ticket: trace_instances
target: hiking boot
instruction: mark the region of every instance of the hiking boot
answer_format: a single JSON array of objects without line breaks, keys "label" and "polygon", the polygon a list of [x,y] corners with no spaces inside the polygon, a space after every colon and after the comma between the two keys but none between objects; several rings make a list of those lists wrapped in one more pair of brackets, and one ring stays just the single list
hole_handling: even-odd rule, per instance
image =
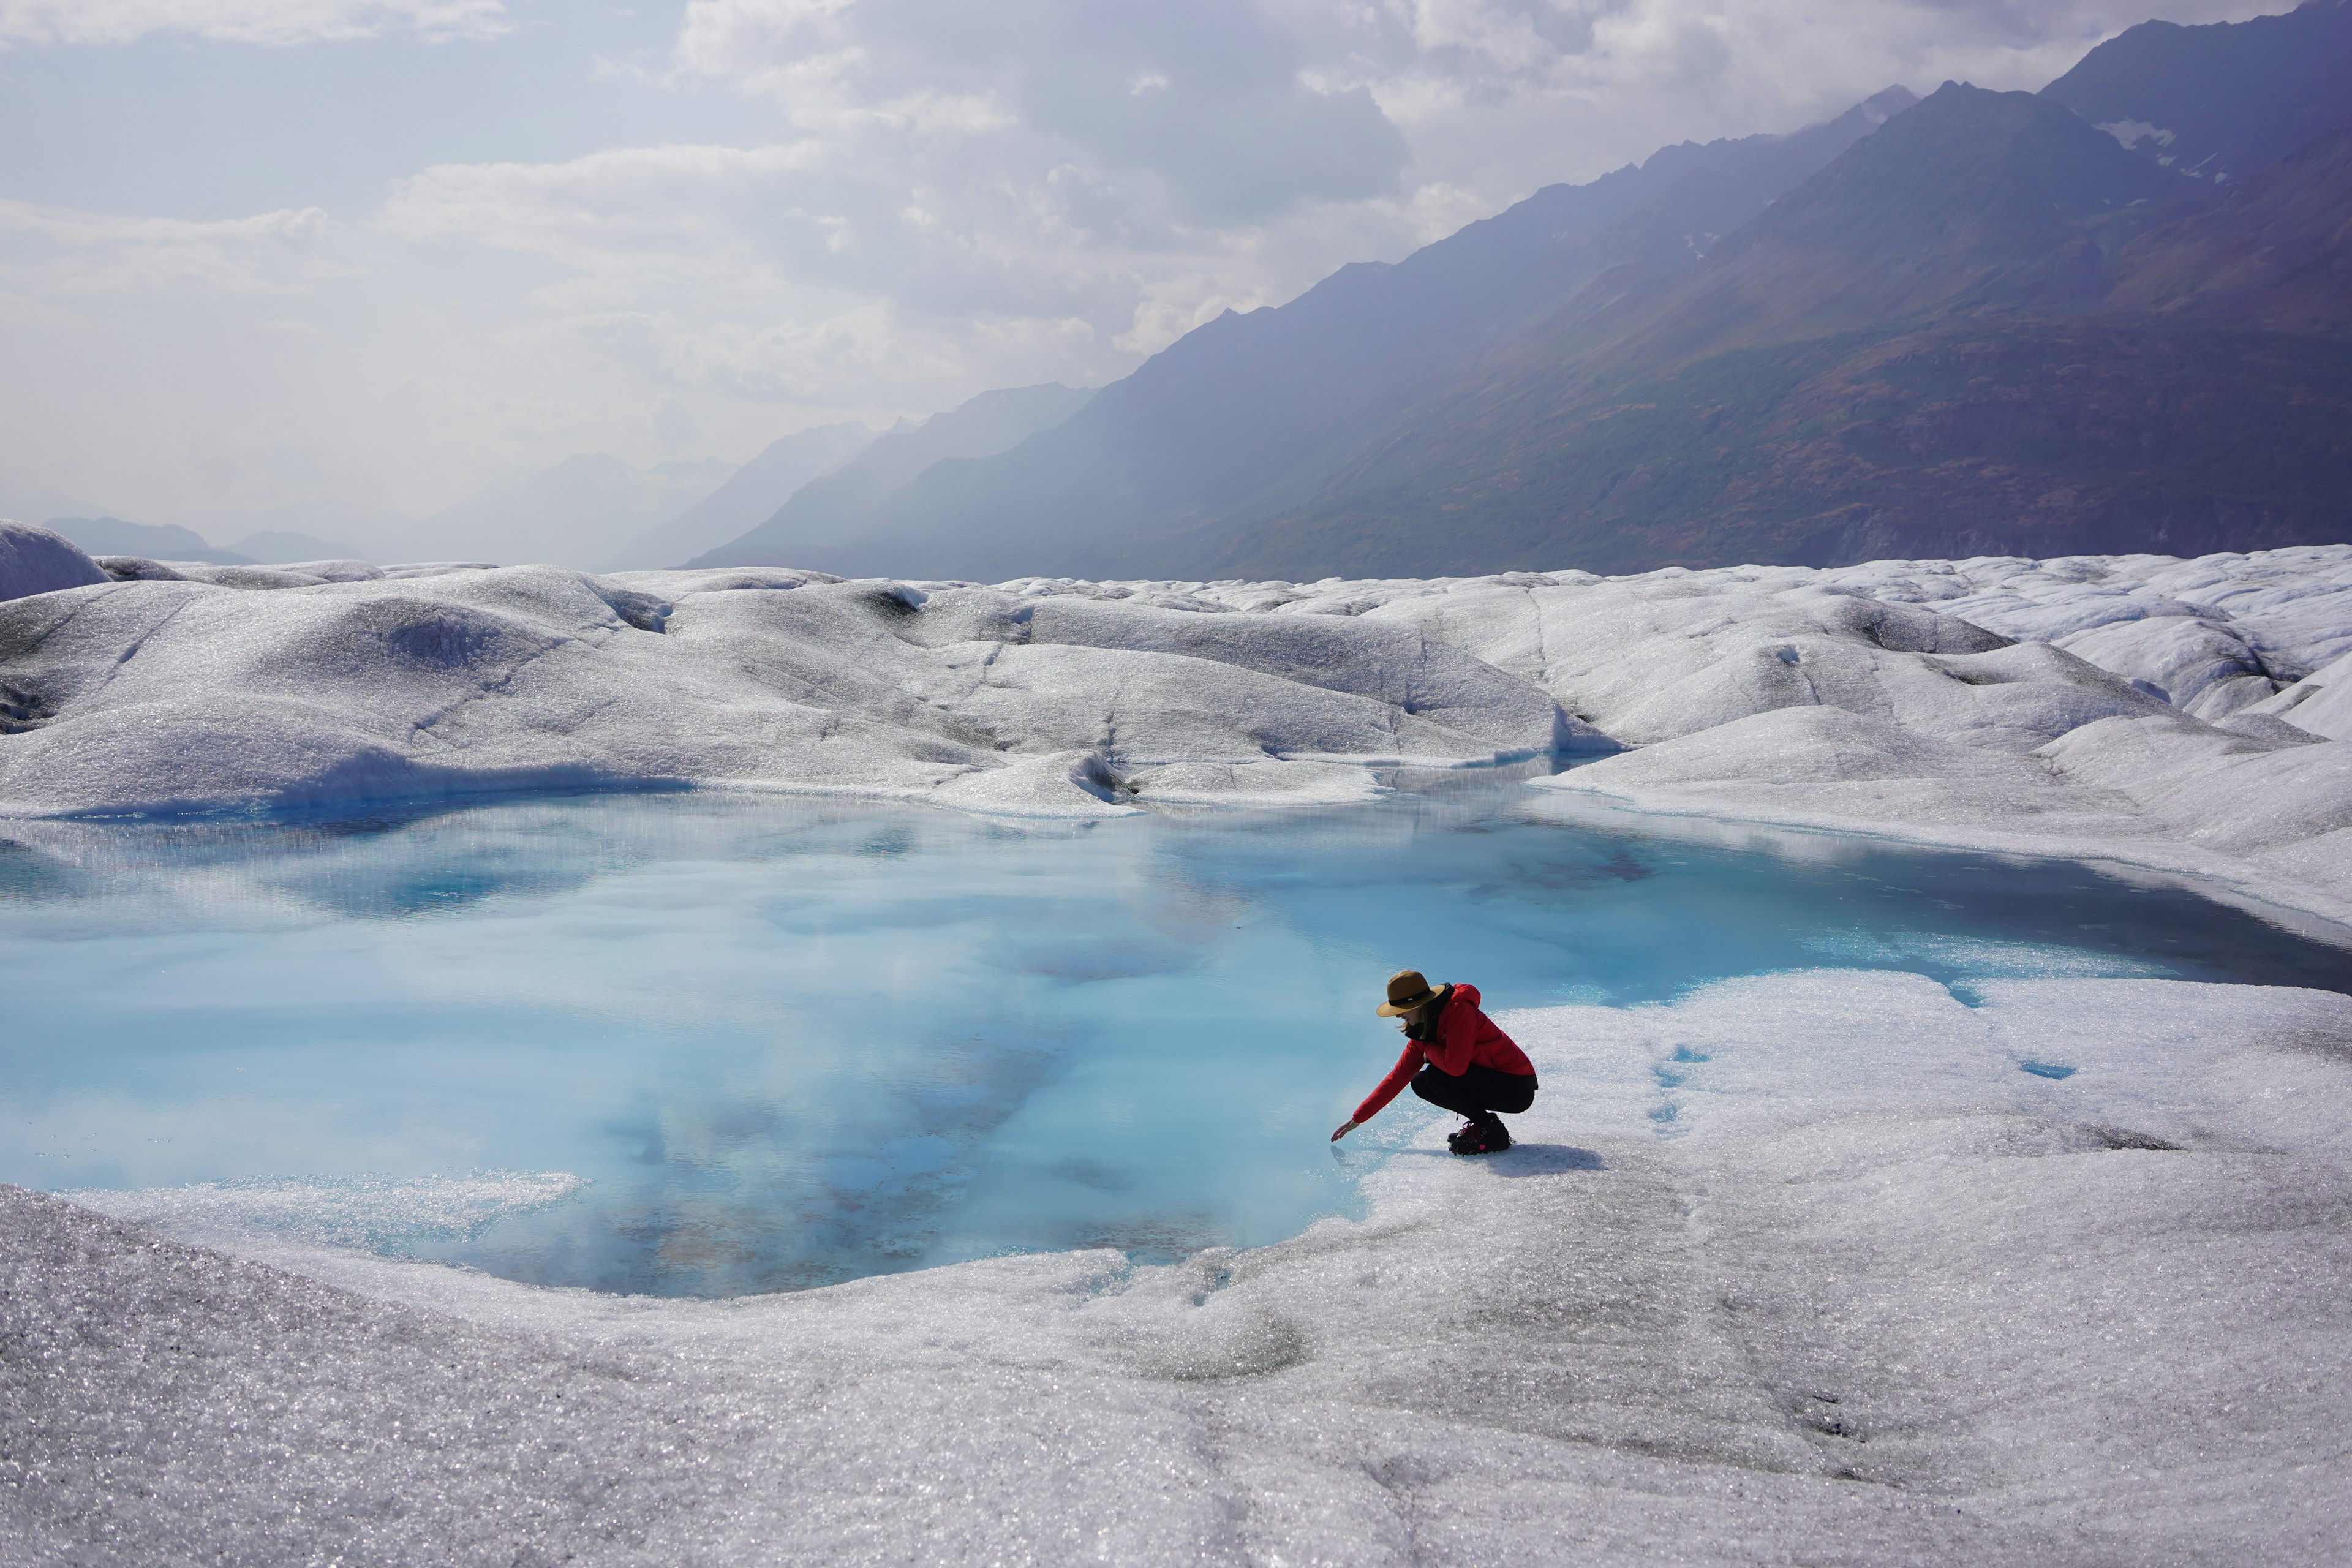
[{"label": "hiking boot", "polygon": [[1500,1119],[1490,1115],[1483,1122],[1474,1123],[1449,1140],[1449,1146],[1456,1155],[1471,1156],[1504,1152],[1513,1145],[1510,1135]]}]

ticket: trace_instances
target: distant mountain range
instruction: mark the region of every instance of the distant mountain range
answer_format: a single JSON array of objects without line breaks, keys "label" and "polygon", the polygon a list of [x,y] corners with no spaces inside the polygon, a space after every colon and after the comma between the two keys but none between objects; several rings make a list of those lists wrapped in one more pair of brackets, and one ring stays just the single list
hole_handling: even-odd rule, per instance
[{"label": "distant mountain range", "polygon": [[2160,166],[2216,184],[2249,178],[2333,129],[2352,109],[2352,10],[2336,0],[2316,0],[2290,14],[2258,17],[2239,23],[2185,26],[2158,20],[2140,24],[2101,46],[2042,92]]},{"label": "distant mountain range", "polygon": [[551,562],[593,570],[650,563],[635,558],[641,540],[719,489],[731,476],[734,467],[717,459],[663,463],[643,470],[611,454],[584,454],[566,459],[515,483],[491,487],[401,531],[397,552],[410,560],[471,560],[499,563]]},{"label": "distant mountain range", "polygon": [[831,475],[808,481],[755,529],[688,563],[692,565],[803,564],[814,558],[839,559],[855,552],[870,516],[916,481],[936,472],[949,484],[968,462],[1004,453],[1037,433],[1058,426],[1087,403],[1092,393],[1055,384],[984,393],[951,410],[887,432]]},{"label": "distant mountain range", "polygon": [[62,516],[47,519],[44,524],[93,555],[134,555],[155,559],[201,561],[219,564],[254,564],[259,558],[244,552],[217,549],[193,530],[174,524],[145,524],[109,516]]},{"label": "distant mountain range", "polygon": [[738,468],[715,458],[639,468],[607,454],[575,456],[518,482],[499,485],[402,530],[376,552],[409,558],[558,563],[593,571],[676,567],[730,539],[733,563],[793,558],[835,538],[837,519],[857,519],[911,479],[947,460],[991,456],[1066,417],[1090,395],[1058,384],[985,393],[957,408],[880,435],[857,422],[814,427],[781,438]]},{"label": "distant mountain range", "polygon": [[866,575],[1314,576],[1580,566],[1609,571],[1780,561],[1828,563],[1886,555],[2244,549],[2352,536],[2352,8],[2315,0],[2289,15],[2194,28],[2148,22],[2101,46],[2039,96],[1947,85],[1923,101],[1896,88],[1805,132],[1677,147],[1581,187],[1555,186],[1391,266],[1349,266],[1287,305],[1208,322],[1062,420],[994,454],[935,464],[882,493],[845,495],[802,527],[779,517],[701,563],[774,562]]},{"label": "distant mountain range", "polygon": [[298,503],[264,512],[198,515],[194,526],[136,522],[111,516],[47,516],[47,524],[92,552],[230,564],[273,563],[362,557],[385,562],[458,558],[509,563],[544,560],[599,570],[669,567],[763,521],[801,487],[865,450],[875,432],[861,423],[818,426],[778,439],[740,468],[717,458],[640,468],[600,453],[572,457],[536,473],[495,484],[425,520],[326,503]]},{"label": "distant mountain range", "polygon": [[863,423],[845,423],[809,428],[776,440],[730,476],[724,483],[629,546],[631,558],[614,563],[625,567],[656,568],[674,566],[718,544],[738,537],[767,520],[782,503],[813,480],[831,473],[868,448],[876,433]]}]

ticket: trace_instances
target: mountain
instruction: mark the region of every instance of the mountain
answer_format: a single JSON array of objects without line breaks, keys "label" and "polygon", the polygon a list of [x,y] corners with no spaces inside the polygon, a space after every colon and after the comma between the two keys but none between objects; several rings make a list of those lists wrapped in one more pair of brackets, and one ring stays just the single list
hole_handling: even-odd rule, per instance
[{"label": "mountain", "polygon": [[919,425],[887,432],[834,474],[808,481],[756,529],[689,562],[692,567],[782,563],[861,575],[842,564],[857,555],[855,542],[876,509],[927,473],[995,456],[1063,423],[1090,400],[1090,390],[1047,384],[984,393]]},{"label": "mountain", "polygon": [[2286,331],[2352,331],[2352,118],[2247,183],[2232,185],[2222,201],[2132,239],[2112,259],[2106,302],[2113,307],[2212,317]]},{"label": "mountain", "polygon": [[1311,494],[1373,429],[1444,384],[1458,365],[1614,268],[1685,269],[1772,201],[1916,100],[1898,87],[1805,132],[1674,147],[1581,186],[1554,185],[1398,263],[1350,265],[1284,307],[1224,315],[1187,335],[1052,431],[987,464],[944,466],[887,498],[844,555],[798,561],[847,573],[1005,576],[1025,572],[1150,571],[1201,557],[1186,545],[1240,516]]},{"label": "mountain", "polygon": [[807,482],[831,472],[866,450],[876,436],[864,423],[843,423],[809,428],[774,441],[731,475],[723,485],[629,546],[626,565],[654,568],[673,565],[740,536],[766,520]]},{"label": "mountain", "polygon": [[1585,328],[1591,302],[1512,345],[1510,358],[1520,363],[1601,352],[1663,366],[1736,347],[1847,331],[1947,306],[1964,298],[1990,299],[2063,287],[2038,274],[2088,223],[2184,203],[2194,194],[2185,180],[2134,156],[2058,104],[2021,93],[1998,94],[1948,82],[1938,92],[1855,145],[1717,247],[1702,265],[1671,279],[1653,274],[1608,297],[1611,318],[1597,336]]},{"label": "mountain", "polygon": [[[1307,504],[1235,530],[1198,565],[1207,574],[1321,575],[1336,559],[1382,574],[1573,564],[1601,572],[1776,560],[1823,564],[1873,557],[2241,549],[2342,537],[2342,496],[2352,481],[2352,339],[2251,328],[2271,307],[2221,280],[2225,259],[2292,250],[2281,278],[2341,279],[2344,163],[2321,146],[2223,195],[2138,158],[2051,100],[1948,85],[1780,203],[1689,275],[1621,289],[1605,314],[1565,310],[1468,369],[1455,384],[1367,443],[1366,458]],[[2309,253],[2336,210],[2334,267]],[[2180,308],[2153,311],[2143,296],[2161,287]]]},{"label": "mountain", "polygon": [[92,555],[121,554],[171,561],[196,561],[222,564],[253,564],[256,559],[247,554],[213,548],[203,537],[184,527],[172,524],[142,524],[111,517],[55,517],[43,525],[62,535]]},{"label": "mountain", "polygon": [[397,542],[416,526],[416,519],[381,509],[332,500],[312,500],[281,504],[261,510],[213,510],[184,514],[188,526],[210,538],[234,541],[227,548],[265,563],[349,558],[387,559],[387,551],[397,552]]},{"label": "mountain", "polygon": [[2216,184],[2250,178],[2352,115],[2352,5],[2346,0],[2311,0],[2290,14],[2188,27],[2161,20],[2141,23],[2095,48],[2076,66],[2042,90],[2047,96],[2157,163]]},{"label": "mountain", "polygon": [[637,541],[715,491],[735,470],[719,459],[665,463],[642,470],[614,456],[596,454],[572,457],[514,484],[494,487],[415,524],[381,553],[408,560],[473,560],[501,563],[550,563],[591,570],[619,569]]},{"label": "mountain", "polygon": [[[2244,549],[2347,538],[2352,440],[2345,96],[2345,5],[2325,0],[2287,16],[2200,28],[2155,25],[2119,35],[2042,94],[1993,93],[1950,82],[1924,102],[1884,101],[1815,136],[1811,164],[1741,168],[1753,142],[1681,149],[1575,191],[1552,191],[1388,268],[1348,268],[1287,307],[1211,321],[1108,389],[1063,427],[997,458],[927,475],[883,505],[836,570],[992,578],[1022,574],[1287,578],[1790,561],[1821,564],[1878,556]],[[2162,144],[2116,115],[2172,132]]]}]

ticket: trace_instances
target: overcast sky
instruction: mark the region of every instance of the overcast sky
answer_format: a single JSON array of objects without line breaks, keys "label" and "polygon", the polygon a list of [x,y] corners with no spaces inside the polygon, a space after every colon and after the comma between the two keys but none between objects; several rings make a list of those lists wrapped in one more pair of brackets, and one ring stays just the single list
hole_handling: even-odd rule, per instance
[{"label": "overcast sky", "polygon": [[2289,7],[2213,0],[698,0],[621,6],[551,0],[0,0],[0,511],[97,507],[145,521],[199,522],[300,500],[425,513],[501,477],[593,450],[632,460],[749,456],[773,437],[813,424],[926,414],[994,385],[1105,382],[1217,311],[1284,301],[1347,260],[1394,258],[1555,181],[1582,181],[1675,141],[1797,128],[1891,83],[2037,89],[2103,37],[2150,15],[2202,22]]}]

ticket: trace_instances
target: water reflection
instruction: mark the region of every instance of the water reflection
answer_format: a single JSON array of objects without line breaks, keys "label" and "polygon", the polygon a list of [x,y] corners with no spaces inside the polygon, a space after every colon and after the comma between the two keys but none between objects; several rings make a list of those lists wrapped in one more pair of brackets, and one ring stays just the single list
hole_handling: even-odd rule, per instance
[{"label": "water reflection", "polygon": [[[508,803],[331,829],[304,823],[165,827],[18,825],[0,854],[0,957],[21,980],[0,1058],[0,1177],[58,1189],[300,1177],[331,1206],[373,1172],[377,1209],[415,1205],[416,1225],[371,1218],[375,1244],[542,1282],[708,1295],[788,1288],[1025,1247],[1113,1245],[1147,1259],[1270,1239],[1356,1202],[1350,1173],[1398,1143],[1423,1111],[1401,1105],[1335,1162],[1323,1136],[1385,1067],[1396,1045],[1366,1002],[1400,964],[1478,980],[1494,1007],[1648,1001],[1718,976],[1829,964],[1916,971],[1953,987],[2000,975],[2145,975],[2347,986],[2346,952],[2180,890],[2074,867],[1655,822],[1500,784],[1308,814],[1160,816],[1089,825],[1011,824],[910,807],[806,800],[604,797]],[[468,1209],[448,1184],[478,1168],[582,1175]],[[207,1214],[235,1207],[240,1187],[214,1193]]]}]

